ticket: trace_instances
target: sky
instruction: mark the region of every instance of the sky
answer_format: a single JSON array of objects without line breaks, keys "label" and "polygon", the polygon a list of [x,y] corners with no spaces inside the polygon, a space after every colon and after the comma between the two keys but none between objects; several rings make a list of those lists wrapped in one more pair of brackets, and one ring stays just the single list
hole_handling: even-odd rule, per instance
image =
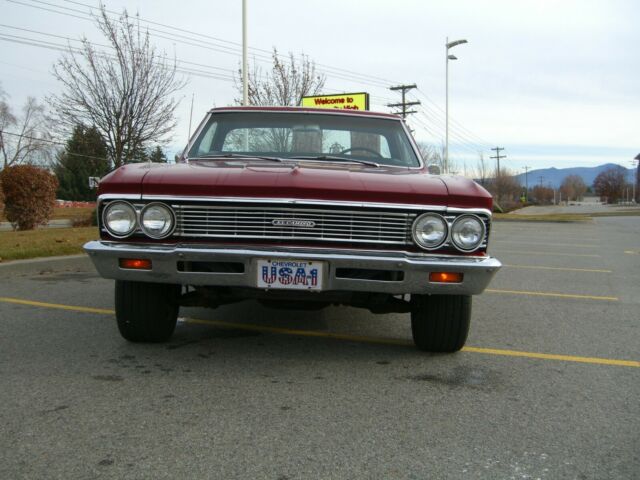
[{"label": "sky", "polygon": [[[281,52],[308,56],[326,76],[326,93],[367,91],[371,96],[371,110],[389,112],[388,103],[400,102],[399,94],[388,89],[392,85],[417,83],[409,98],[422,103],[408,120],[418,140],[441,146],[445,137],[445,40],[465,39],[469,41],[450,50],[459,59],[449,63],[450,156],[460,171],[474,168],[481,153],[486,158],[495,154],[489,149],[499,145],[507,156],[501,163],[519,174],[525,165],[532,168],[590,166],[614,162],[629,168],[640,147],[640,2],[615,0],[428,1],[247,0],[249,59],[264,69],[270,68],[269,52],[274,46]],[[191,99],[193,99],[193,129],[211,107],[232,105],[239,94],[233,79],[240,65],[242,0],[112,0],[104,3],[109,10],[139,15],[141,25],[149,28],[154,45],[183,62],[188,83],[183,92],[171,150],[181,149],[188,139]],[[17,110],[29,95],[42,99],[61,90],[51,73],[53,63],[63,54],[57,49],[24,44],[44,41],[59,45],[73,44],[83,35],[95,43],[105,43],[88,15],[99,3],[94,0],[0,0],[0,84]]]}]

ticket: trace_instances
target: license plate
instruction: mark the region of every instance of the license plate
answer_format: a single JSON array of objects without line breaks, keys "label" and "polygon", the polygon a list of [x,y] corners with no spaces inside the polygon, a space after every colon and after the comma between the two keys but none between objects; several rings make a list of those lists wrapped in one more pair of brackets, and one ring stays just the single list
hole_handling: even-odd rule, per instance
[{"label": "license plate", "polygon": [[324,262],[299,260],[267,259],[257,259],[257,287],[261,288],[282,289],[311,290],[322,290],[323,284]]}]

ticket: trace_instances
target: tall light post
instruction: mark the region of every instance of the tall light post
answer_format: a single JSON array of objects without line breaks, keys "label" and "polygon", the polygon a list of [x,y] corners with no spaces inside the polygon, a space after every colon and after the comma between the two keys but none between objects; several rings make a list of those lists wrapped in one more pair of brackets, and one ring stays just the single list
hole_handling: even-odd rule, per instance
[{"label": "tall light post", "polygon": [[243,0],[242,3],[242,72],[243,94],[243,105],[248,107],[248,83],[247,60],[247,0]]},{"label": "tall light post", "polygon": [[449,169],[449,156],[448,152],[449,134],[449,117],[448,113],[449,107],[449,95],[448,91],[449,63],[450,60],[457,60],[457,57],[449,54],[449,49],[450,49],[458,45],[468,43],[465,39],[456,40],[456,41],[449,42],[447,36],[446,41],[446,133],[445,148],[444,169],[444,173],[448,173]]}]

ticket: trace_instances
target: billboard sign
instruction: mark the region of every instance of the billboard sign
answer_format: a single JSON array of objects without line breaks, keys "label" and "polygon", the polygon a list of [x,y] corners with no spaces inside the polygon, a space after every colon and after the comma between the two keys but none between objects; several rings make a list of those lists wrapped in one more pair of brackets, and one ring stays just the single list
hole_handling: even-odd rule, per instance
[{"label": "billboard sign", "polygon": [[350,93],[327,95],[323,95],[302,97],[301,107],[306,107],[335,109],[362,110],[369,110],[369,93],[360,92],[358,93]]}]

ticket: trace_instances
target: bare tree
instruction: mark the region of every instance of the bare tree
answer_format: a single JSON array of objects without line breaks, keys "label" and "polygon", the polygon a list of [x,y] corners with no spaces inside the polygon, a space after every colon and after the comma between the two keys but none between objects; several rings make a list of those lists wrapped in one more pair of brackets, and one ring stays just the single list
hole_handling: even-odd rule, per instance
[{"label": "bare tree", "polygon": [[624,167],[617,165],[600,173],[595,179],[593,185],[594,190],[602,199],[606,199],[607,203],[616,203],[619,199],[623,198],[623,193],[626,183],[626,178],[627,172]]},{"label": "bare tree", "polygon": [[[265,106],[295,106],[300,104],[302,97],[319,94],[325,85],[326,77],[316,71],[315,63],[306,56],[303,56],[301,61],[296,60],[294,54],[290,51],[287,58],[283,58],[274,46],[272,54],[272,65],[270,70],[266,72],[254,62],[252,68],[247,72],[248,82],[248,97],[250,105]],[[240,68],[236,82],[236,87],[239,93],[242,93],[242,72]],[[235,98],[236,103],[242,104],[241,98]]]},{"label": "bare tree", "polygon": [[165,54],[160,54],[150,42],[148,32],[143,32],[133,22],[125,10],[119,18],[111,18],[102,5],[99,14],[95,16],[96,24],[109,43],[114,52],[110,53],[96,50],[86,37],[82,38],[82,47],[70,48],[54,66],[54,75],[64,88],[63,93],[49,99],[61,125],[71,128],[79,124],[95,126],[106,140],[109,154],[116,168],[134,160],[137,153],[148,147],[150,143],[165,144],[176,124],[175,113],[179,101],[172,97],[187,83],[177,76],[175,59],[169,60]]},{"label": "bare tree", "polygon": [[584,182],[581,176],[577,175],[568,175],[563,181],[560,187],[560,191],[564,196],[568,200],[574,200],[578,201],[582,199],[587,190],[587,187]]},{"label": "bare tree", "polygon": [[[428,165],[437,165],[440,169],[440,171],[444,173],[444,152],[445,148],[443,143],[439,146],[424,142],[418,142],[418,147],[424,161]],[[450,169],[453,170],[455,169],[455,164],[452,164],[450,158]]]},{"label": "bare tree", "polygon": [[52,148],[51,137],[45,113],[45,107],[32,97],[28,97],[22,109],[22,114],[18,116],[14,114],[6,99],[6,95],[0,88],[0,150],[2,157],[2,168],[23,163],[41,163],[49,159]]}]

